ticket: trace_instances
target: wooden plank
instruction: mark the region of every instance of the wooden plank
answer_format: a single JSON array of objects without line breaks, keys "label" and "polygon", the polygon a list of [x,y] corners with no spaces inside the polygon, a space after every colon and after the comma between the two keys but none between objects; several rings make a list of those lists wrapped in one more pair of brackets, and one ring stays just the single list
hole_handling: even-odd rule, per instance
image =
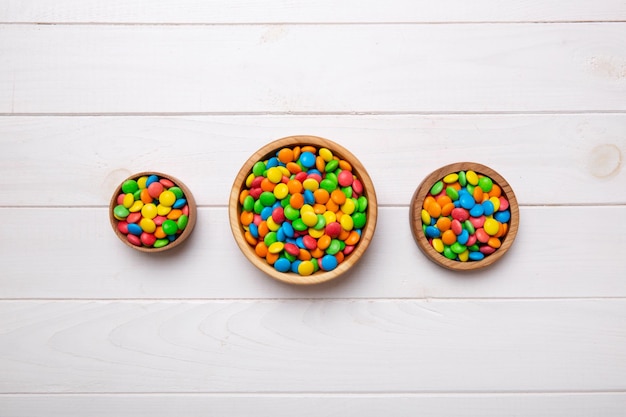
[{"label": "wooden plank", "polygon": [[272,140],[295,134],[314,134],[336,141],[353,152],[367,169],[375,184],[379,204],[407,206],[420,182],[431,172],[440,167],[456,161],[475,161],[494,168],[510,183],[521,205],[564,204],[626,204],[626,196],[617,190],[626,189],[626,170],[621,168],[626,152],[626,114],[570,114],[566,115],[450,115],[304,116],[54,117],[0,117],[0,134],[5,152],[0,152],[1,206],[106,206],[116,187],[128,176],[147,169],[175,175],[188,185],[200,205],[223,206],[227,204],[233,182],[244,162],[257,150]]},{"label": "wooden plank", "polygon": [[624,353],[626,346],[626,300],[462,301],[369,300],[337,301],[293,300],[192,302],[188,300],[167,302],[134,302],[25,301],[0,303],[0,367],[3,371],[0,387],[2,393],[98,393],[189,392],[216,393],[244,392],[333,393],[444,392],[567,392],[624,391],[626,387]]},{"label": "wooden plank", "polygon": [[577,24],[558,24],[358,25],[260,25],[162,26],[4,25],[0,27],[0,113],[110,113],[199,112],[222,113],[278,112],[282,113],[461,112],[625,111],[626,23],[581,23]]},{"label": "wooden plank", "polygon": [[377,417],[385,414],[397,417],[413,417],[418,409],[420,414],[436,417],[499,417],[506,415],[545,417],[587,417],[591,415],[601,415],[605,417],[621,417],[626,406],[626,393],[544,394],[419,394],[357,395],[335,394],[320,395],[316,394],[241,394],[237,395],[175,394],[159,394],[150,395],[93,395],[0,395],[0,409],[5,417],[31,417],[35,415],[44,415],[48,417],[65,417],[72,414],[77,410],[89,415],[114,415],[118,417],[161,417],[177,415],[194,415],[201,413],[234,417],[247,417],[253,415],[260,417],[290,417],[295,414],[304,417],[316,417],[322,415],[330,417],[349,416]]},{"label": "wooden plank", "polygon": [[626,8],[620,0],[604,0],[592,3],[580,0],[570,1],[566,8],[557,0],[538,2],[526,0],[513,2],[509,1],[478,0],[470,3],[459,0],[442,0],[435,4],[426,1],[396,0],[379,4],[364,4],[355,0],[337,2],[322,0],[314,2],[299,0],[280,0],[248,2],[219,0],[205,1],[198,0],[124,1],[109,1],[104,4],[93,0],[88,1],[62,0],[51,3],[33,0],[4,0],[0,6],[0,22],[75,23],[283,23],[307,23],[434,22],[460,22],[475,21],[486,22],[519,21],[613,21],[626,19]]},{"label": "wooden plank", "polygon": [[[251,265],[238,249],[231,234],[226,208],[200,208],[198,222],[188,242],[178,249],[155,256],[135,252],[121,243],[111,229],[106,209],[1,209],[0,214],[6,221],[2,227],[4,239],[0,240],[0,251],[4,259],[0,281],[0,298],[10,299],[21,298],[191,298],[212,299],[235,298],[405,298],[460,297],[464,298],[620,297],[626,296],[624,273],[626,222],[618,220],[626,217],[626,206],[609,207],[521,207],[519,233],[509,253],[488,269],[466,274],[445,270],[426,259],[413,240],[409,225],[408,208],[380,208],[375,237],[365,255],[353,269],[337,280],[311,287],[290,286],[271,279]],[[598,228],[589,226],[590,219],[604,219],[608,226],[598,233]]]}]

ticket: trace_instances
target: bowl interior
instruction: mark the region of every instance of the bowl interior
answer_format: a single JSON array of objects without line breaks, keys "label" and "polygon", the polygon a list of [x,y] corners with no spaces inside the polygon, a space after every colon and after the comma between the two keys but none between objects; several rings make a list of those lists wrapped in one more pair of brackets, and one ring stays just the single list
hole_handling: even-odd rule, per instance
[{"label": "bowl interior", "polygon": [[[154,253],[161,252],[172,249],[182,244],[189,236],[192,232],[196,222],[197,216],[197,211],[195,199],[187,186],[178,179],[170,175],[157,172],[140,172],[125,179],[116,189],[111,198],[109,208],[109,217],[111,225],[115,233],[122,242],[128,246],[138,251],[148,253]],[[187,225],[180,235],[176,239],[165,246],[158,248],[134,245],[128,241],[125,234],[120,231],[117,226],[119,221],[113,214],[113,210],[117,205],[117,197],[122,191],[122,187],[124,182],[131,179],[136,180],[142,176],[156,175],[160,178],[164,178],[171,181],[183,191],[186,200],[189,208],[189,219]]]},{"label": "bowl interior", "polygon": [[[300,135],[279,139],[264,146],[256,152],[245,162],[234,181],[229,202],[229,216],[232,233],[240,249],[249,261],[259,269],[271,277],[283,282],[300,285],[306,285],[324,282],[336,278],[348,270],[363,254],[369,245],[375,230],[377,218],[377,201],[373,184],[364,167],[356,157],[346,149],[330,140],[314,136]],[[349,162],[352,167],[352,171],[362,183],[364,189],[363,194],[368,199],[367,214],[367,221],[362,230],[361,238],[354,250],[334,269],[330,271],[324,271],[320,270],[308,276],[303,276],[293,272],[279,272],[256,254],[253,247],[245,240],[243,227],[239,220],[242,208],[239,202],[239,195],[244,188],[246,180],[256,162],[266,160],[275,155],[277,151],[286,147],[304,146],[310,145],[318,148],[328,148],[336,156]]]},{"label": "bowl interior", "polygon": [[[432,261],[441,266],[451,270],[466,271],[484,268],[492,264],[502,257],[510,248],[516,236],[519,225],[519,207],[514,192],[506,180],[494,170],[484,165],[473,162],[459,162],[442,167],[434,171],[421,182],[412,197],[410,209],[410,222],[413,235],[416,242],[424,254]],[[464,262],[448,259],[432,247],[424,233],[422,226],[421,212],[424,201],[432,186],[449,174],[469,170],[490,177],[494,183],[500,187],[504,196],[508,200],[511,217],[508,223],[508,229],[506,233],[501,239],[501,246],[493,253],[478,261],[470,261]]]}]

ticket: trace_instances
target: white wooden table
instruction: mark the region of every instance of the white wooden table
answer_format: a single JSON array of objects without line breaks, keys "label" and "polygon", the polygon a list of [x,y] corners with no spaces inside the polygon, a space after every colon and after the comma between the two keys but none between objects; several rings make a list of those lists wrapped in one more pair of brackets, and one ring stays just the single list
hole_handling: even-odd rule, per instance
[{"label": "white wooden table", "polygon": [[[131,1],[1,0],[0,15],[0,416],[417,416],[624,416],[626,409],[626,171],[626,4],[624,0],[583,1],[395,0],[383,2],[188,0]],[[380,206],[377,233],[364,259],[340,280],[312,287],[287,286],[260,273],[238,251],[228,226],[227,203],[232,182],[243,162],[263,144],[294,133],[322,136],[342,144],[362,160],[375,184]],[[493,167],[510,182],[520,203],[520,230],[512,250],[488,271],[459,275],[427,261],[413,241],[407,217],[410,198],[420,181],[435,168],[465,159]],[[107,207],[113,190],[127,175],[145,170],[163,171],[184,180],[199,201],[198,225],[181,251],[148,257],[121,245],[109,226]]]}]

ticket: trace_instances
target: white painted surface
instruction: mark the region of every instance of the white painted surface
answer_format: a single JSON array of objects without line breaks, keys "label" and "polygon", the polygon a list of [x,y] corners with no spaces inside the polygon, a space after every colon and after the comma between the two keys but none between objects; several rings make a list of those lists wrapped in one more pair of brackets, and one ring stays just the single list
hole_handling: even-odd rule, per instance
[{"label": "white painted surface", "polygon": [[[341,416],[622,416],[626,407],[626,209],[624,159],[626,152],[626,3],[622,1],[581,2],[394,2],[383,5],[297,1],[225,2],[10,0],[0,3],[0,292],[0,416],[176,416],[180,415]],[[337,141],[357,155],[374,181],[380,206],[377,233],[363,260],[341,280],[314,287],[290,287],[260,274],[239,252],[229,231],[226,204],[233,179],[247,157],[270,140],[294,134],[314,134]],[[511,183],[521,204],[520,231],[511,252],[485,272],[460,275],[442,269],[425,259],[411,238],[407,206],[418,183],[435,168],[464,159],[490,165]],[[181,249],[157,259],[127,249],[111,232],[106,208],[113,189],[127,174],[155,169],[178,176],[190,187],[200,205],[197,229]]]}]

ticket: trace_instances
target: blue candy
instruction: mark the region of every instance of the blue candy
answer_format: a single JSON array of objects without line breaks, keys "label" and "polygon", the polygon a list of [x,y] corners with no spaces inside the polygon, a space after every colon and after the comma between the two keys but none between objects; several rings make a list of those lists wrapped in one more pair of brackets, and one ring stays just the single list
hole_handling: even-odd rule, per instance
[{"label": "blue candy", "polygon": [[140,236],[141,235],[143,231],[139,225],[134,223],[129,223],[128,226],[128,232],[134,235]]},{"label": "blue candy", "polygon": [[274,262],[274,267],[277,271],[282,272],[288,272],[291,268],[291,262],[287,259],[282,257],[278,259],[277,259],[275,263]]},{"label": "blue candy", "polygon": [[493,215],[494,219],[501,223],[505,223],[509,221],[511,217],[509,209],[504,211],[499,211],[497,212]]},{"label": "blue candy", "polygon": [[321,258],[321,267],[326,271],[330,271],[336,268],[338,264],[337,260],[334,256],[330,255],[326,255]]}]

